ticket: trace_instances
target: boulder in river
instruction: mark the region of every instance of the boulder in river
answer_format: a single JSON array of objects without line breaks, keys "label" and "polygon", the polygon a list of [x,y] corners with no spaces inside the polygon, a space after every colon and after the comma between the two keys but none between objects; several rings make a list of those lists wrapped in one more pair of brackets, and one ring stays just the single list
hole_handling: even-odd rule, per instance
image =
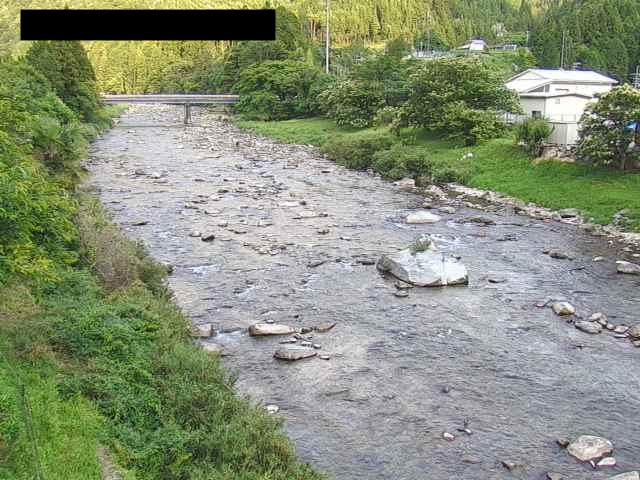
[{"label": "boulder in river", "polygon": [[573,315],[575,312],[575,307],[568,302],[556,302],[552,304],[553,312],[560,316]]},{"label": "boulder in river", "polygon": [[338,324],[335,322],[324,322],[314,327],[314,331],[322,333],[327,332],[335,327]]},{"label": "boulder in river", "polygon": [[469,223],[475,223],[483,226],[494,225],[495,225],[495,221],[492,219],[488,217],[480,215],[475,215],[477,216],[472,216],[464,218],[465,219],[460,220],[460,222]]},{"label": "boulder in river", "polygon": [[633,326],[626,331],[627,335],[633,339],[640,339],[640,324],[636,324],[638,325]]},{"label": "boulder in river", "polygon": [[381,256],[376,266],[380,271],[389,273],[403,281],[418,286],[439,286],[468,284],[468,275],[466,267],[455,259],[435,251],[433,244],[428,236],[422,236],[408,248],[393,254]]},{"label": "boulder in river", "polygon": [[278,359],[290,361],[294,361],[302,359],[316,356],[317,352],[312,348],[304,347],[296,345],[284,345],[279,347],[274,354],[274,357]]},{"label": "boulder in river", "polygon": [[406,218],[406,223],[411,224],[424,224],[435,223],[441,220],[439,216],[426,211],[418,211],[408,215]]},{"label": "boulder in river", "polygon": [[613,444],[608,440],[601,437],[589,435],[582,435],[572,442],[571,442],[567,448],[569,454],[582,461],[588,461],[601,458],[609,454],[613,451]]},{"label": "boulder in river", "polygon": [[292,327],[287,325],[279,324],[257,323],[249,327],[249,334],[252,336],[258,336],[281,335],[289,335],[295,333],[296,329]]},{"label": "boulder in river", "polygon": [[640,275],[640,265],[625,261],[617,261],[617,272],[620,273],[627,274]]},{"label": "boulder in river", "polygon": [[203,337],[201,338],[211,337],[215,332],[211,323],[204,324],[192,325],[192,336],[195,337]]},{"label": "boulder in river", "polygon": [[601,312],[596,312],[589,317],[589,321],[592,322],[598,322],[600,325],[605,326],[609,323],[607,318],[606,315]]},{"label": "boulder in river", "polygon": [[567,259],[571,260],[574,258],[573,255],[567,252],[557,249],[553,249],[549,250],[548,254],[551,258],[558,259]]},{"label": "boulder in river", "polygon": [[602,330],[602,326],[597,322],[587,321],[583,320],[575,321],[575,327],[580,330],[586,333],[595,334],[599,334]]}]

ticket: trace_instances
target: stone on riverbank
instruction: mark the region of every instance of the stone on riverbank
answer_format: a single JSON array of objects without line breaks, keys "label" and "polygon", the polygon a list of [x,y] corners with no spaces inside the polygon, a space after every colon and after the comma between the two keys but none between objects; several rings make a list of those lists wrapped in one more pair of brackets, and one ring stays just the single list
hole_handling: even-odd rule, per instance
[{"label": "stone on riverbank", "polygon": [[312,348],[305,347],[294,345],[286,345],[278,348],[274,354],[274,357],[278,359],[290,361],[294,361],[298,360],[312,357],[317,355],[317,351]]},{"label": "stone on riverbank", "polygon": [[249,332],[250,336],[258,336],[281,335],[287,335],[295,333],[296,329],[288,325],[278,324],[259,323],[249,326]]},{"label": "stone on riverbank", "polygon": [[572,442],[571,442],[567,448],[569,454],[582,461],[588,461],[601,458],[613,451],[613,444],[608,440],[601,437],[589,435],[582,435]]},{"label": "stone on riverbank", "polygon": [[414,285],[427,287],[468,284],[468,275],[466,267],[455,259],[434,251],[435,247],[427,236],[422,236],[411,247],[390,255],[382,255],[377,264],[377,268],[382,272],[389,273],[403,281]]},{"label": "stone on riverbank", "polygon": [[617,272],[619,273],[636,275],[640,275],[640,265],[625,261],[617,261]]}]

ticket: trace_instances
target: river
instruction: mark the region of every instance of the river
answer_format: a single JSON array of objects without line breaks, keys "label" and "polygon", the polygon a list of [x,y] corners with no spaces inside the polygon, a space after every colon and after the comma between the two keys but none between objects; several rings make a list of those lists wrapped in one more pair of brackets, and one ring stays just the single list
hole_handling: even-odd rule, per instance
[{"label": "river", "polygon": [[[337,480],[543,479],[549,470],[574,480],[600,479],[640,467],[640,349],[608,332],[595,335],[584,334],[540,304],[552,298],[569,300],[584,317],[603,311],[615,325],[640,323],[639,277],[616,274],[614,261],[631,257],[620,245],[590,235],[569,224],[532,219],[515,213],[511,207],[494,206],[481,213],[453,198],[433,201],[436,207],[452,203],[458,210],[429,225],[407,225],[403,218],[422,204],[423,196],[367,174],[346,170],[323,158],[310,146],[284,145],[239,129],[213,113],[194,108],[194,125],[180,126],[182,110],[170,106],[130,107],[118,125],[94,142],[87,166],[91,174],[88,183],[130,238],[142,241],[156,259],[175,266],[169,281],[177,302],[194,323],[213,323],[219,333],[210,340],[224,346],[223,363],[238,376],[237,390],[257,402],[276,405],[301,458]],[[458,254],[469,271],[469,287],[411,288],[407,298],[396,298],[393,278],[384,278],[370,261],[403,248],[421,233],[431,233],[440,251]],[[248,325],[269,320],[300,327],[335,321],[337,327],[312,339],[330,359],[313,358],[287,364],[272,357],[283,337],[257,338],[246,335]],[[596,470],[573,459],[555,441],[584,434],[600,435],[612,441],[618,467]],[[541,252],[548,247],[572,252],[574,260],[553,259]],[[479,213],[496,221],[487,227],[459,220]],[[196,230],[216,235],[211,243],[189,235]],[[455,434],[453,442],[441,438],[444,431]],[[503,467],[502,461],[515,463],[513,471]],[[489,283],[490,277],[502,277],[503,283]]]}]

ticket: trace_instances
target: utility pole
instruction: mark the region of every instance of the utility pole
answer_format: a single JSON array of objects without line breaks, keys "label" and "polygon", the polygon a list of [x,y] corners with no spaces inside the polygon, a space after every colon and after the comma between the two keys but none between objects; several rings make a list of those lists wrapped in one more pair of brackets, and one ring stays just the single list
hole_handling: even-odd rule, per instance
[{"label": "utility pole", "polygon": [[564,69],[565,51],[565,44],[566,32],[567,31],[563,30],[562,41],[561,54],[560,69]]},{"label": "utility pole", "polygon": [[327,74],[329,73],[330,59],[329,61],[330,51],[330,0],[326,0],[326,49],[325,53],[326,57],[325,64],[325,70]]}]

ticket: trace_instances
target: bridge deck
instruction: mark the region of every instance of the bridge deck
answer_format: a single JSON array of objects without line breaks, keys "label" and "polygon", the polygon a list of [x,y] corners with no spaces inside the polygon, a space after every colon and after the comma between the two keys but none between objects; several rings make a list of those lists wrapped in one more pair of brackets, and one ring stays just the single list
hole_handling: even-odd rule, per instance
[{"label": "bridge deck", "polygon": [[108,104],[135,103],[160,104],[182,104],[186,105],[197,104],[234,104],[239,100],[239,95],[223,94],[200,95],[198,94],[137,94],[133,95],[119,94],[102,95],[103,101]]}]

